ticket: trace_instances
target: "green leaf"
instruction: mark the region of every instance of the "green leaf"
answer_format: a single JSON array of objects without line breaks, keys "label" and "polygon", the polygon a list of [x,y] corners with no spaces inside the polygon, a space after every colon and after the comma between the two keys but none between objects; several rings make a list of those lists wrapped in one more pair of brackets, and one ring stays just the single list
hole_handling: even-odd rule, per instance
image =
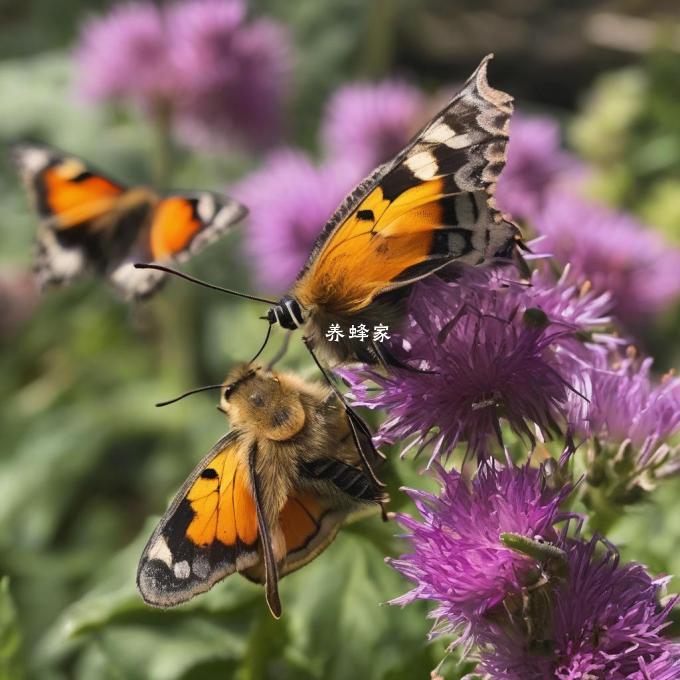
[{"label": "green leaf", "polygon": [[[408,586],[398,574],[384,563],[384,552],[376,546],[394,533],[396,525],[392,523],[385,527],[378,517],[365,521],[372,524],[370,535],[345,530],[323,555],[303,569],[288,577],[282,584],[283,616],[288,618],[291,640],[288,650],[289,658],[305,660],[316,677],[328,680],[359,678],[368,680],[381,678],[390,670],[418,656],[426,644],[425,637],[430,625],[426,618],[425,603],[415,603],[406,610],[391,606],[386,602],[407,590]],[[413,677],[426,677],[434,664],[427,656]]]},{"label": "green leaf", "polygon": [[20,656],[22,638],[19,627],[16,609],[10,594],[9,577],[3,577],[0,581],[0,679],[5,680],[21,679],[24,675],[21,669]]}]

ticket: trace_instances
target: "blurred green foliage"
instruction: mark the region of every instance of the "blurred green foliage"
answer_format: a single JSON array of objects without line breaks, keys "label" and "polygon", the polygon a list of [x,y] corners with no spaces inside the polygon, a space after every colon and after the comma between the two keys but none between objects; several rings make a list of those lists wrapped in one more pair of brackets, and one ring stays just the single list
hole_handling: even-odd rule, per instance
[{"label": "blurred green foliage", "polygon": [[603,75],[585,99],[583,113],[572,124],[571,136],[577,151],[599,171],[591,189],[595,195],[637,213],[647,222],[661,229],[671,242],[680,243],[680,84],[677,77],[678,57],[675,53],[660,52],[651,55],[643,64]]},{"label": "blurred green foliage", "polygon": [[[157,518],[189,472],[227,426],[210,396],[200,395],[159,411],[152,404],[192,386],[220,380],[235,362],[247,360],[262,340],[261,307],[172,281],[154,300],[128,309],[102,286],[86,282],[45,296],[27,323],[0,341],[0,384],[4,398],[0,418],[3,446],[0,456],[0,585],[0,678],[83,679],[98,678],[199,679],[406,680],[425,678],[446,654],[444,642],[426,643],[429,622],[424,602],[402,610],[383,603],[407,590],[408,584],[384,563],[384,556],[400,554],[395,524],[383,524],[377,516],[350,525],[318,560],[282,581],[283,620],[271,620],[260,589],[235,576],[183,607],[161,612],[144,606],[133,586],[137,561]],[[127,182],[149,181],[154,140],[143,117],[135,112],[85,107],[73,94],[70,48],[79,20],[102,3],[67,1],[1,5],[0,40],[0,144],[29,135],[80,154]],[[573,131],[577,147],[605,170],[611,187],[601,189],[614,202],[630,206],[652,222],[672,231],[678,227],[679,120],[676,72],[652,63],[602,81]],[[291,26],[297,52],[291,136],[296,142],[313,149],[319,112],[327,93],[346,78],[384,73],[393,62],[397,15],[412,2],[277,3],[265,0],[259,5]],[[619,523],[612,538],[622,543],[624,558],[647,561],[655,571],[677,573],[680,536],[671,519],[679,509],[678,483],[666,486],[647,504]],[[35,225],[18,182],[8,166],[0,170],[2,207],[0,267],[13,270],[29,267]],[[254,159],[206,157],[182,152],[177,154],[172,183],[177,186],[220,189],[249,169]],[[234,233],[197,258],[189,268],[202,278],[248,290],[250,285],[238,252],[239,235]],[[417,462],[399,460],[394,455],[386,472],[396,509],[409,507],[399,485],[428,486]],[[311,377],[316,375],[299,342],[293,342],[285,364]],[[460,677],[471,668],[450,658],[444,666],[446,678]],[[379,46],[367,39],[378,27],[384,32]]]}]

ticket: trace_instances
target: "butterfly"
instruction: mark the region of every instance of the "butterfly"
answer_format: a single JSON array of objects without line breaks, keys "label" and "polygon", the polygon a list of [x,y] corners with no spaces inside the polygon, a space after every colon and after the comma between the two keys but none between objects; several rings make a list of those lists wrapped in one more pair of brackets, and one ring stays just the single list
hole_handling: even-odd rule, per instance
[{"label": "butterfly", "polygon": [[235,201],[210,192],[180,193],[163,196],[148,187],[138,186],[129,188],[93,170],[81,159],[41,144],[21,143],[14,146],[12,156],[31,197],[40,222],[37,238],[36,275],[41,288],[68,283],[88,272],[104,277],[127,299],[144,298],[157,290],[166,274],[156,270],[139,270],[134,267],[134,262],[157,262],[184,261],[212,242],[246,214],[246,208]]},{"label": "butterfly", "polygon": [[[488,55],[449,104],[391,161],[379,167],[348,195],[323,229],[291,291],[269,309],[267,316],[270,325],[279,324],[288,330],[302,328],[309,348],[318,349],[330,362],[341,363],[357,359],[367,363],[396,363],[385,346],[371,338],[350,339],[346,330],[353,325],[393,322],[403,314],[403,304],[410,285],[455,262],[472,265],[512,258],[521,242],[520,230],[496,209],[493,197],[497,180],[505,165],[510,119],[513,109],[511,96],[492,88],[486,80],[487,64],[493,55]],[[332,323],[345,329],[344,339],[325,337]]]},{"label": "butterfly", "polygon": [[[216,443],[191,474],[171,504],[146,545],[138,567],[137,584],[141,596],[150,606],[167,607],[184,602],[235,572],[265,586],[266,600],[274,617],[282,614],[277,581],[316,558],[334,539],[345,519],[355,512],[381,506],[387,499],[362,464],[362,454],[357,448],[345,408],[329,389],[304,381],[293,374],[266,370],[246,364],[233,370],[222,387],[220,409],[230,418],[232,429]],[[383,460],[375,449],[374,465]]]}]

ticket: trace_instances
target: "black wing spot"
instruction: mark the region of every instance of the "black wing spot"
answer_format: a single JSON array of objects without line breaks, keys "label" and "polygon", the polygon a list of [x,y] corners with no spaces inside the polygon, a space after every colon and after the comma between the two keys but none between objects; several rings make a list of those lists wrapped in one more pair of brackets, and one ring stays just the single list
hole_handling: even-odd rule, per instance
[{"label": "black wing spot", "polygon": [[411,171],[404,163],[400,163],[384,177],[380,184],[383,196],[388,202],[392,202],[408,189],[420,183]]},{"label": "black wing spot", "polygon": [[216,470],[212,468],[207,468],[201,472],[200,476],[201,478],[210,479],[214,479],[218,477],[218,474]]},{"label": "black wing spot", "polygon": [[369,221],[374,222],[375,218],[373,211],[369,209],[362,209],[357,212],[357,219],[364,221]]},{"label": "black wing spot", "polygon": [[69,182],[79,183],[88,180],[94,176],[92,172],[88,171],[83,171],[76,176],[69,178]]}]

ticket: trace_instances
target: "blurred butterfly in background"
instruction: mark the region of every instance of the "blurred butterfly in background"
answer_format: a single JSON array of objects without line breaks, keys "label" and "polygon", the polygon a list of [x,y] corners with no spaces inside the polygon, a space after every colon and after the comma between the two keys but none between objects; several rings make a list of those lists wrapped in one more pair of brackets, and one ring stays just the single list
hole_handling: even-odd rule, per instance
[{"label": "blurred butterfly in background", "polygon": [[96,172],[81,159],[41,144],[21,143],[14,146],[12,156],[31,197],[40,222],[37,239],[36,277],[41,288],[65,284],[87,273],[93,273],[107,279],[126,299],[143,298],[157,290],[166,274],[159,271],[134,269],[134,262],[183,262],[210,243],[245,216],[247,210],[235,200],[207,192],[184,193],[162,196],[152,189],[141,186],[128,188]]},{"label": "blurred butterfly in background", "polygon": [[510,119],[513,110],[512,97],[489,86],[486,75],[489,54],[448,104],[393,160],[379,167],[349,194],[325,225],[291,291],[277,302],[259,299],[273,304],[266,317],[271,325],[278,324],[291,331],[302,327],[308,348],[314,353],[317,348],[328,362],[335,364],[358,360],[367,363],[398,364],[383,344],[348,337],[331,341],[325,337],[330,324],[374,326],[378,323],[398,324],[410,285],[454,263],[477,265],[491,261],[507,261],[516,255],[522,239],[518,228],[496,209],[493,197],[497,180],[505,165]]},{"label": "blurred butterfly in background", "polygon": [[[290,373],[277,373],[247,365],[234,369],[223,384],[220,408],[230,419],[232,430],[220,439],[192,473],[171,504],[144,549],[138,568],[137,584],[144,601],[153,606],[168,607],[185,602],[234,572],[265,586],[266,600],[273,615],[278,618],[281,612],[277,580],[315,559],[333,540],[345,519],[355,512],[379,507],[387,500],[378,484],[362,467],[362,453],[357,449],[346,409],[329,389],[304,381]],[[384,458],[369,444],[374,454],[373,466],[379,464]]]}]

